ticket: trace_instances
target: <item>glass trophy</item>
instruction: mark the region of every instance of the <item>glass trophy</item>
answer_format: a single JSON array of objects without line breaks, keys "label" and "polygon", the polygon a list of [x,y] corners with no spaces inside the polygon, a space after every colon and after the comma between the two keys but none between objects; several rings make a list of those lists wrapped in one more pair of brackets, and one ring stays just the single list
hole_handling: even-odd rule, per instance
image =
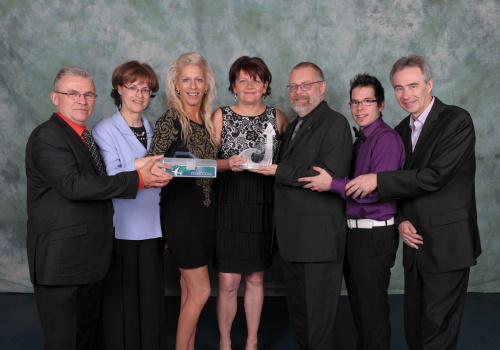
[{"label": "glass trophy", "polygon": [[264,132],[264,135],[266,140],[265,145],[261,143],[252,148],[247,149],[243,151],[239,154],[239,157],[246,159],[246,163],[239,165],[240,168],[245,169],[257,169],[262,166],[271,165],[273,156],[273,145],[274,137],[276,134],[273,127],[269,122]]}]

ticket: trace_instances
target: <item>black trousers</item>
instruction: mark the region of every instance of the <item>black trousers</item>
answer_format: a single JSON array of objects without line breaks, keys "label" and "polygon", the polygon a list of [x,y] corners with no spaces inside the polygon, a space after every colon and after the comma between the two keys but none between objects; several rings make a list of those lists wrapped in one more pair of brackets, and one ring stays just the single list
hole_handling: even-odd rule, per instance
[{"label": "black trousers", "polygon": [[284,279],[290,322],[295,341],[295,349],[300,350],[322,350],[334,348],[334,338],[335,324],[342,281],[343,257],[335,261],[303,263],[283,260]]},{"label": "black trousers", "polygon": [[352,315],[358,336],[356,349],[360,350],[373,349],[390,349],[391,330],[390,319],[390,309],[388,301],[388,290],[391,274],[391,269],[394,265],[399,242],[399,236],[394,225],[393,226],[377,227],[370,229],[349,229],[347,238],[346,255],[344,273]]},{"label": "black trousers", "polygon": [[164,245],[163,238],[143,240],[114,240],[113,254],[109,270],[103,282],[101,313],[97,339],[97,349],[104,350],[165,350],[166,346],[165,325],[165,291],[163,271],[163,257]]},{"label": "black trousers", "polygon": [[410,270],[405,270],[404,274],[405,284],[404,307],[404,319],[406,340],[410,350],[419,350],[424,349],[429,350],[456,349],[461,320],[465,304],[470,268],[441,273],[428,273],[422,268],[417,255],[417,259]]},{"label": "black trousers", "polygon": [[102,282],[92,284],[72,286],[56,286],[34,285],[35,298],[40,319],[45,339],[45,350],[90,350],[95,349],[96,330],[98,322],[99,310],[99,306],[101,298],[101,290]]}]

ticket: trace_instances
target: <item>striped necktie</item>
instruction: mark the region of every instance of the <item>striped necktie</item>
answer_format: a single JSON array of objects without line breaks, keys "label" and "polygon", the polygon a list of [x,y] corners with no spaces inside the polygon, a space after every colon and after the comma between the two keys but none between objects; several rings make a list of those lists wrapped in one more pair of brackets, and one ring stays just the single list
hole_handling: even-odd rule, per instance
[{"label": "striped necktie", "polygon": [[97,166],[99,175],[103,175],[105,174],[103,165],[96,145],[89,131],[85,129],[84,130],[82,134],[82,135],[86,142],[89,150],[95,163]]}]

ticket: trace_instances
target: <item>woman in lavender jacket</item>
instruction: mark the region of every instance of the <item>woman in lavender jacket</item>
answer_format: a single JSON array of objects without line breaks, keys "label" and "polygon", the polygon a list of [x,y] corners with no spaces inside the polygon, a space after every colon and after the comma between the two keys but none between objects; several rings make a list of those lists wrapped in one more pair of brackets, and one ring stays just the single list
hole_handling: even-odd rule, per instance
[{"label": "woman in lavender jacket", "polygon": [[[152,188],[139,191],[135,199],[113,199],[115,236],[112,259],[108,274],[103,282],[103,299],[97,340],[99,349],[165,349],[164,292],[163,259],[164,243],[161,232],[159,199],[160,189]],[[111,95],[118,108],[113,115],[98,122],[93,128],[92,133],[101,153],[108,175],[136,169],[149,159],[145,157],[150,145],[153,133],[151,125],[142,113],[159,87],[158,79],[154,71],[148,64],[131,61],[118,66],[113,73],[112,80],[113,88]]]}]

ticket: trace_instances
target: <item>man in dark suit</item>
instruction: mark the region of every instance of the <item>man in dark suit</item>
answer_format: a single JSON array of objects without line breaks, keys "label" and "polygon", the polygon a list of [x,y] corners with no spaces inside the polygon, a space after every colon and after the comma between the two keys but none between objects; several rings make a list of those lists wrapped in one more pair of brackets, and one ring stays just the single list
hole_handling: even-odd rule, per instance
[{"label": "man in dark suit", "polygon": [[114,233],[112,218],[113,214],[112,197],[134,198],[140,188],[163,187],[172,178],[151,160],[145,166],[146,160],[138,161],[139,171],[125,172],[112,176],[107,176],[94,142],[85,125],[93,112],[96,96],[92,75],[81,67],[67,66],[59,71],[54,81],[54,91],[50,94],[57,111],[50,119],[36,128],[29,138],[26,149],[27,201],[28,216],[27,248],[30,276],[34,289],[37,306],[45,338],[45,349],[93,349],[98,316],[102,280],[107,272],[111,256]]},{"label": "man in dark suit", "polygon": [[402,108],[410,114],[395,129],[402,137],[407,154],[404,170],[363,175],[346,184],[347,195],[364,196],[377,188],[380,199],[401,198],[396,219],[400,236],[404,242],[403,261],[405,272],[405,335],[410,349],[455,349],[466,296],[470,267],[476,264],[476,259],[481,253],[475,198],[475,134],[472,119],[468,112],[458,107],[445,104],[432,95],[433,80],[430,67],[422,56],[412,55],[399,59],[393,66],[390,76],[397,100]]},{"label": "man in dark suit", "polygon": [[289,80],[290,104],[299,115],[286,130],[279,150],[276,164],[259,168],[258,173],[275,176],[275,216],[277,241],[283,261],[284,277],[290,321],[295,340],[295,349],[333,349],[335,321],[341,286],[343,262],[347,232],[344,201],[340,196],[304,189],[297,179],[318,174],[312,167],[319,166],[326,170],[330,175],[342,178],[346,177],[349,171],[352,151],[352,138],[348,123],[345,117],[329,108],[324,99],[326,84],[322,71],[317,65],[309,62],[303,62],[294,67],[290,74]]}]

